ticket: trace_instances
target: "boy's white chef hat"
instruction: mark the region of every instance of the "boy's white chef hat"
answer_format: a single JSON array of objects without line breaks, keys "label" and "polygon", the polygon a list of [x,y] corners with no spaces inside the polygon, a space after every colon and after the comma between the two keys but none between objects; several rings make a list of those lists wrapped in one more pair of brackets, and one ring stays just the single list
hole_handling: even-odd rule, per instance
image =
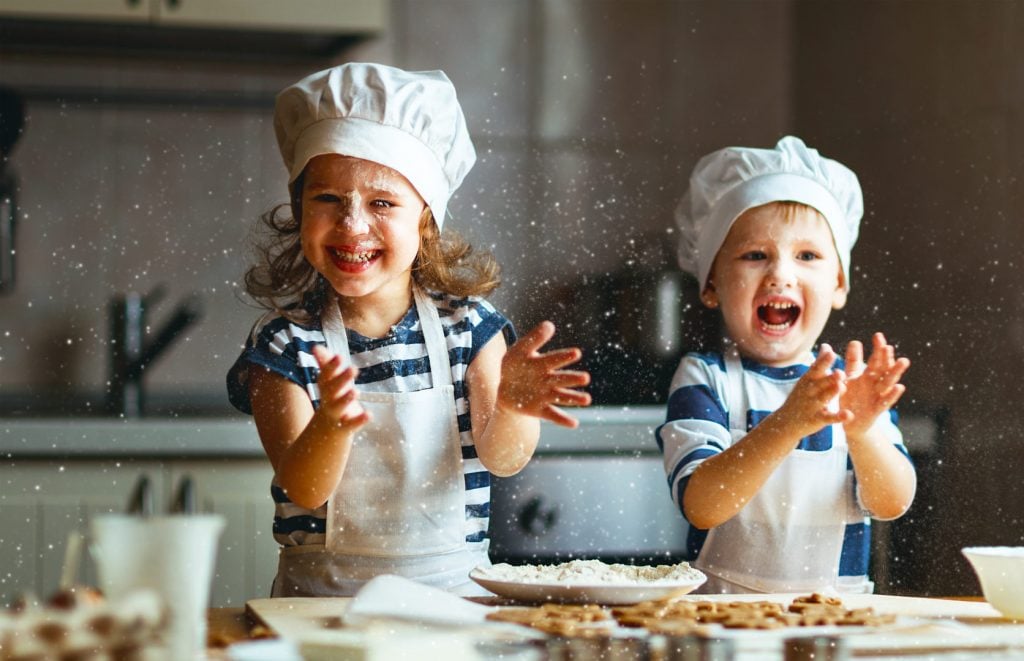
[{"label": "boy's white chef hat", "polygon": [[708,154],[699,160],[691,175],[689,188],[676,209],[675,218],[681,234],[678,257],[682,269],[696,276],[702,290],[706,285],[714,259],[735,220],[746,210],[776,201],[792,201],[805,204],[819,211],[829,224],[845,276],[846,289],[850,287],[849,266],[851,250],[856,240],[863,211],[863,199],[858,179],[850,169],[836,161],[822,157],[815,149],[808,148],[800,138],[788,136],[781,139],[773,149],[729,147]]},{"label": "boy's white chef hat", "polygon": [[431,210],[439,229],[443,224],[448,201],[475,162],[476,155],[454,87],[442,71],[413,72],[375,63],[348,63],[310,75],[280,92],[276,100],[274,125],[278,143],[291,183],[299,176],[310,159],[321,154],[336,153],[380,163],[401,173],[422,196]]}]

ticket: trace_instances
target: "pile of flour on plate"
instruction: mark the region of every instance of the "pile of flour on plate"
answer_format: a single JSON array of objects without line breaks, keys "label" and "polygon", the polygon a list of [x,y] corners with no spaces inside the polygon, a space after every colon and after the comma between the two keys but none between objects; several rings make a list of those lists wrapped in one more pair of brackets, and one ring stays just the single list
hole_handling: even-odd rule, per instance
[{"label": "pile of flour on plate", "polygon": [[700,571],[693,568],[685,561],[675,565],[637,566],[621,564],[607,564],[598,560],[574,560],[566,563],[554,565],[531,565],[515,566],[504,563],[496,564],[480,572],[486,577],[493,580],[523,583],[550,583],[592,585],[630,585],[689,582],[699,580],[704,576]]}]

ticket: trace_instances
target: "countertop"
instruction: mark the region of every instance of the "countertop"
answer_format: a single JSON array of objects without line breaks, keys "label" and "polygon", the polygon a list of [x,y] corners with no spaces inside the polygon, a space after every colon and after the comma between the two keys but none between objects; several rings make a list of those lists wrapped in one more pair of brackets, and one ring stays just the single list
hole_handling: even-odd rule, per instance
[{"label": "countertop", "polygon": [[[94,417],[0,418],[0,456],[8,458],[99,458],[127,456],[159,459],[163,457],[263,457],[263,450],[251,417],[159,417],[132,419]],[[656,426],[664,420],[664,408],[659,406],[609,406],[572,410],[581,423],[577,429],[567,429],[544,421],[537,454],[605,453],[610,454],[654,454],[658,452],[653,433]]]},{"label": "countertop", "polygon": [[125,419],[97,418],[52,418],[0,419],[0,456],[11,458],[99,458],[125,456],[154,458],[169,457],[263,457],[264,453],[255,426],[250,418],[159,418]]}]

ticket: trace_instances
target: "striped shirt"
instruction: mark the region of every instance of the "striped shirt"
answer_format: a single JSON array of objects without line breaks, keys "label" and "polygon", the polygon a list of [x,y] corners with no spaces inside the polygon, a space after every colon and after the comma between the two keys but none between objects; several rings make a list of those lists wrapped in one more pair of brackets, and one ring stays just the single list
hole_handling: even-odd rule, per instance
[{"label": "striped shirt", "polygon": [[[472,436],[469,399],[465,380],[467,368],[484,345],[501,331],[509,345],[515,340],[514,330],[509,321],[486,301],[477,297],[459,298],[428,292],[431,302],[437,307],[447,346],[452,373],[466,497],[465,537],[470,550],[487,549],[490,508],[490,474],[479,461]],[[315,407],[320,404],[316,381],[319,370],[311,352],[313,346],[327,344],[318,319],[302,326],[281,317],[274,317],[261,324],[250,337],[241,355],[230,370],[227,377],[229,398],[236,408],[251,415],[247,378],[249,364],[260,365],[303,387]],[[402,319],[383,338],[367,338],[348,328],[347,333],[352,363],[360,370],[356,382],[359,390],[371,392],[413,392],[433,387],[427,350],[417,310],[414,304]],[[314,510],[303,508],[291,502],[275,481],[270,488],[276,508],[273,529],[274,538],[283,546],[320,545],[325,544],[326,504]]]},{"label": "striped shirt", "polygon": [[[728,382],[723,354],[717,353],[690,353],[683,358],[673,378],[667,409],[666,422],[655,430],[656,440],[663,454],[665,470],[673,500],[682,512],[683,495],[690,477],[702,462],[730,447],[733,442],[729,429]],[[795,365],[787,367],[769,367],[743,358],[742,363],[748,408],[745,415],[747,429],[751,429],[783,404],[799,379],[808,370],[809,365]],[[848,515],[839,568],[840,582],[853,584],[867,579],[870,551],[870,520],[860,501],[853,474],[854,495],[860,511]],[[844,433],[841,425],[832,425],[802,439],[797,449],[809,451],[824,451],[832,448],[834,435]],[[688,554],[691,560],[698,557],[708,532],[691,526],[688,536]],[[897,426],[897,414],[891,410],[886,432],[894,446],[910,459]],[[847,456],[846,470],[853,475],[852,464]],[[839,359],[834,367],[843,370],[843,361]]]}]

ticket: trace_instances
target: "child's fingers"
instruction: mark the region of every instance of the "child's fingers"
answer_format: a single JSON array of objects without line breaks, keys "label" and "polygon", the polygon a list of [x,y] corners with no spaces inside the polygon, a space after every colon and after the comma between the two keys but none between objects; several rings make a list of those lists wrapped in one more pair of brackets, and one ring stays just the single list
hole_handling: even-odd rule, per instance
[{"label": "child's fingers", "polygon": [[841,424],[853,420],[855,416],[849,409],[841,409],[834,411],[826,409],[822,409],[820,415],[822,422],[829,424]]},{"label": "child's fingers", "polygon": [[885,394],[884,399],[885,403],[888,408],[892,408],[896,404],[906,391],[906,386],[902,384],[897,384],[891,388],[889,392]]},{"label": "child's fingers", "polygon": [[591,395],[585,392],[566,388],[556,388],[554,392],[555,393],[554,404],[561,406],[586,406],[590,404],[591,400]]},{"label": "child's fingers", "polygon": [[555,327],[553,323],[545,320],[541,322],[522,337],[510,347],[509,351],[528,355],[537,351],[553,337],[555,331]]},{"label": "child's fingers", "polygon": [[902,358],[897,361],[894,361],[893,365],[881,375],[879,377],[879,389],[883,391],[887,391],[891,389],[894,384],[898,383],[909,367],[909,359]]},{"label": "child's fingers", "polygon": [[354,391],[354,385],[358,370],[351,366],[349,366],[332,375],[323,368],[317,382],[321,396],[321,400],[330,399],[335,399],[341,394],[348,390]]},{"label": "child's fingers", "polygon": [[819,354],[810,367],[809,372],[813,372],[819,376],[827,375],[830,371],[836,359],[836,354],[829,344],[821,344],[819,350]]},{"label": "child's fingers", "polygon": [[850,342],[847,346],[845,362],[846,362],[846,374],[851,377],[858,376],[864,370],[863,351],[863,346],[861,342],[855,340]]},{"label": "child's fingers", "polygon": [[582,351],[578,348],[569,348],[553,350],[549,352],[531,357],[531,360],[535,360],[545,371],[552,372],[568,365],[578,362],[582,356]]},{"label": "child's fingers", "polygon": [[564,427],[573,428],[578,427],[578,420],[562,411],[557,406],[549,405],[543,408],[539,413],[539,417]]},{"label": "child's fingers", "polygon": [[570,371],[559,371],[551,373],[544,379],[546,384],[555,388],[574,388],[589,385],[591,378],[589,372],[581,371]]}]

